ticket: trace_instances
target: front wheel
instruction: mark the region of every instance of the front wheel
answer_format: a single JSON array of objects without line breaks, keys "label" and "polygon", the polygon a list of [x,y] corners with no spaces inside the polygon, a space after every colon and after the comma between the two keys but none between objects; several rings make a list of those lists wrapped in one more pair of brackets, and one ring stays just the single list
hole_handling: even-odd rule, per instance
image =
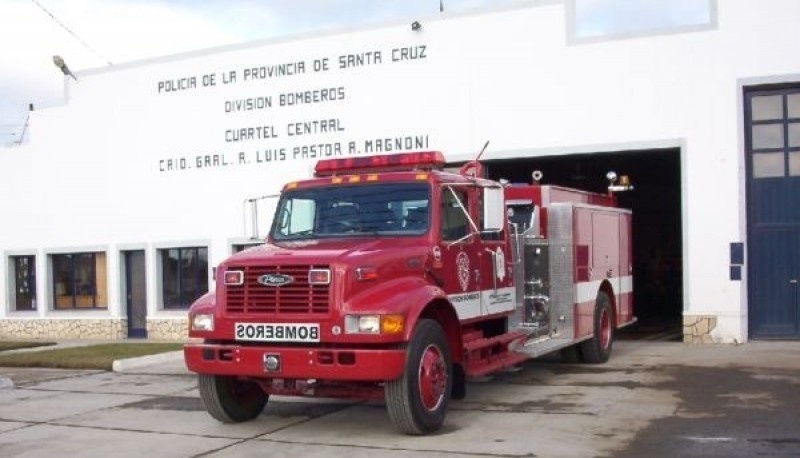
[{"label": "front wheel", "polygon": [[241,380],[235,377],[229,376],[210,375],[200,374],[198,378],[198,385],[202,400],[209,414],[214,418],[223,423],[237,423],[251,420],[257,417],[263,410],[269,397],[256,382]]},{"label": "front wheel", "polygon": [[580,345],[580,354],[583,362],[595,364],[607,362],[611,354],[614,334],[614,320],[611,308],[611,302],[607,293],[602,291],[598,293],[595,306],[593,324],[593,337]]},{"label": "front wheel", "polygon": [[388,382],[385,387],[385,397],[388,413],[395,426],[406,434],[420,435],[435,431],[441,427],[445,418],[452,387],[452,370],[451,357],[448,344],[441,326],[435,321],[423,318],[417,325],[406,351],[406,361],[403,375],[398,379]]}]

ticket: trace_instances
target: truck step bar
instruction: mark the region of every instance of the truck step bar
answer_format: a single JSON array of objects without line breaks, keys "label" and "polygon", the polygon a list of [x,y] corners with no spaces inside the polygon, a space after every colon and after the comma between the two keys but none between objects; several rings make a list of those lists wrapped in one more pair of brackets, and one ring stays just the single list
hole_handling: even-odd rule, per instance
[{"label": "truck step bar", "polygon": [[470,377],[479,377],[498,370],[518,364],[526,359],[527,355],[510,352],[511,343],[525,338],[527,334],[520,332],[511,332],[489,338],[483,337],[481,331],[475,330],[464,333],[465,340],[464,345],[464,360],[465,376]]},{"label": "truck step bar", "polygon": [[524,356],[526,359],[540,356],[565,348],[572,345],[576,345],[580,341],[588,339],[589,337],[578,341],[571,339],[559,338],[540,337],[527,340],[521,340],[513,342],[510,346],[510,351],[516,354]]}]

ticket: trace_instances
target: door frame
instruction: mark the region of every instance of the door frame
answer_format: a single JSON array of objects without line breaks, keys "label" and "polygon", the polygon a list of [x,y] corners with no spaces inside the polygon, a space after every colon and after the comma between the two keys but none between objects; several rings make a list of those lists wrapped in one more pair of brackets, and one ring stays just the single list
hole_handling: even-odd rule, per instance
[{"label": "door frame", "polygon": [[[800,184],[800,177],[789,175],[789,153],[799,151],[798,147],[789,145],[788,128],[789,119],[797,121],[797,117],[788,117],[786,97],[790,94],[800,93],[800,82],[792,83],[742,85],[743,126],[745,143],[743,149],[745,168],[746,224],[748,242],[746,247],[747,261],[747,324],[748,336],[753,339],[800,339],[800,287],[795,285],[789,296],[791,302],[788,306],[793,316],[793,323],[787,323],[795,331],[787,333],[781,332],[774,333],[760,328],[771,323],[759,320],[763,315],[757,307],[761,299],[757,294],[755,286],[757,260],[771,254],[760,248],[759,236],[768,232],[778,230],[793,233],[800,239],[800,218],[787,220],[780,219],[773,221],[756,221],[756,199],[755,180],[752,176],[753,170],[752,125],[766,123],[783,125],[784,144],[782,148],[766,149],[761,152],[782,152],[784,156],[784,176],[775,178],[783,180],[797,180]],[[784,111],[782,120],[753,120],[751,97],[770,95],[783,95]],[[800,277],[800,264],[794,264],[787,280],[791,283]]]}]

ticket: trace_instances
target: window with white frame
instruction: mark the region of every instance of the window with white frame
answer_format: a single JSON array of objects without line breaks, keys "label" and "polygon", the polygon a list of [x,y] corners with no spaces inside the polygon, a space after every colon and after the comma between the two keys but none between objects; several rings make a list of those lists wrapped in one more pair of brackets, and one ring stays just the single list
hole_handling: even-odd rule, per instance
[{"label": "window with white frame", "polygon": [[164,309],[186,309],[197,299],[208,291],[208,247],[181,247],[163,249],[159,250],[161,273],[161,296]]},{"label": "window with white frame", "polygon": [[108,308],[106,254],[102,252],[83,252],[77,253],[54,254],[50,255],[52,276],[53,309],[58,310],[97,309],[104,309]]},{"label": "window with white frame", "polygon": [[36,310],[37,301],[36,294],[36,282],[35,255],[9,256],[10,283],[11,297],[13,310],[18,311],[29,311]]}]

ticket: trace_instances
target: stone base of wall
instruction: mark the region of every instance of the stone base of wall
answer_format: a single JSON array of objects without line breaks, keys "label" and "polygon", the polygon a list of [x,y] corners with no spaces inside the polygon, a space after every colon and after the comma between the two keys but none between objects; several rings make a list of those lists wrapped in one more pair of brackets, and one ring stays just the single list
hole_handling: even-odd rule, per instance
[{"label": "stone base of wall", "polygon": [[683,343],[701,344],[714,343],[711,333],[717,326],[717,316],[706,316],[699,315],[695,316],[683,316]]},{"label": "stone base of wall", "polygon": [[122,339],[127,337],[127,319],[6,319],[0,320],[0,338],[62,339]]},{"label": "stone base of wall", "polygon": [[[0,338],[37,339],[105,339],[109,340],[126,339],[128,331],[128,319],[6,319],[0,320]],[[159,340],[188,340],[188,323],[186,318],[177,319],[147,319],[147,326],[148,338]]]},{"label": "stone base of wall", "polygon": [[176,340],[184,340],[188,339],[188,322],[187,318],[173,319],[153,319],[147,318],[147,335],[149,339]]}]

